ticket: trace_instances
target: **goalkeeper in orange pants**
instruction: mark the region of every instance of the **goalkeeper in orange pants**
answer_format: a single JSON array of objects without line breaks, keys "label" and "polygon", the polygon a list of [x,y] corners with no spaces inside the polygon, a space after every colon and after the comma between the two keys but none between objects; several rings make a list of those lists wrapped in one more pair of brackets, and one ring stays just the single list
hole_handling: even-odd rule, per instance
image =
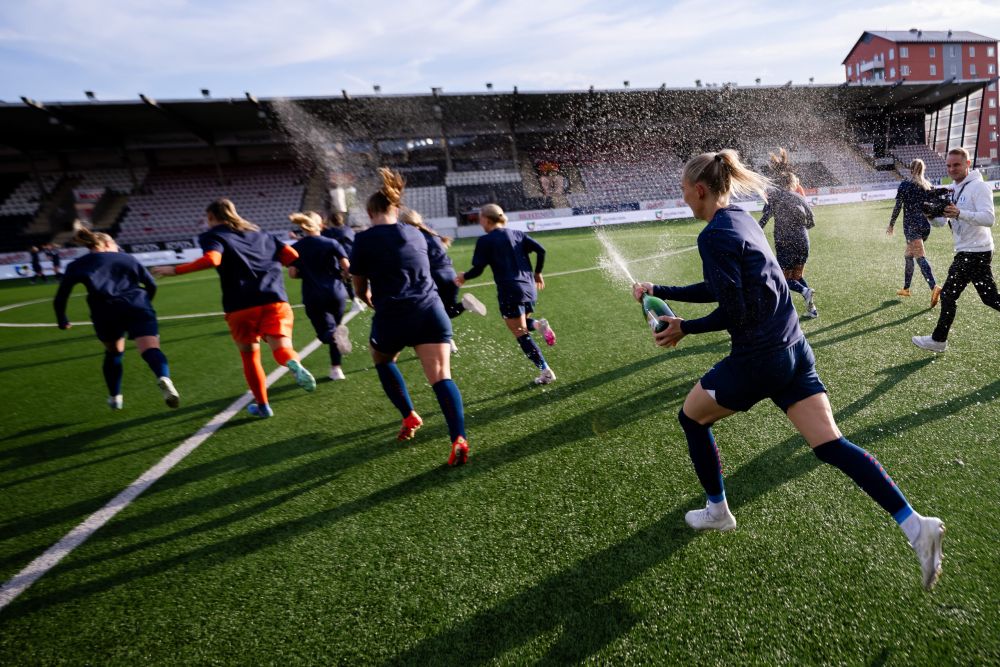
[{"label": "goalkeeper in orange pants", "polygon": [[286,366],[294,374],[299,385],[307,391],[314,391],[316,384],[315,379],[301,363],[291,343],[293,316],[285,290],[281,266],[289,265],[299,257],[295,250],[239,216],[233,203],[227,199],[218,199],[206,208],[206,219],[210,229],[199,237],[199,243],[204,252],[202,257],[190,263],[176,266],[155,267],[152,272],[158,276],[178,275],[215,267],[220,277],[225,315],[232,336],[241,354],[245,378],[256,402],[247,407],[251,415],[263,418],[273,416],[273,411],[268,402],[265,374],[260,359],[260,339],[268,344],[277,363]]}]

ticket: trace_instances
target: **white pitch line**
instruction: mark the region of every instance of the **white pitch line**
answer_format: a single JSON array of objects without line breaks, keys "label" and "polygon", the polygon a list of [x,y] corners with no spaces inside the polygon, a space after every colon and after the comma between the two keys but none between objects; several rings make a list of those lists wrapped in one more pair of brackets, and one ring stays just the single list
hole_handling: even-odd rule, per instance
[{"label": "white pitch line", "polygon": [[[5,607],[76,548],[80,546],[98,530],[192,452],[234,416],[240,413],[253,399],[252,393],[247,392],[210,420],[193,435],[183,442],[111,500],[102,508],[93,514],[0,587],[0,611]],[[268,387],[289,371],[283,365],[268,375],[266,381]],[[300,358],[305,358],[323,344],[317,338],[300,351]],[[361,311],[352,310],[344,317],[343,324],[347,323]]]}]

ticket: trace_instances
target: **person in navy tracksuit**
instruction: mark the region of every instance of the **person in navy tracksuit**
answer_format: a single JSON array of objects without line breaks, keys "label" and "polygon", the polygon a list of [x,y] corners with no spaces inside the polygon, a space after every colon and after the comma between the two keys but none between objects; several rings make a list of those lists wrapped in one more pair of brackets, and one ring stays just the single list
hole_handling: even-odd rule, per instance
[{"label": "person in navy tracksuit", "polygon": [[907,297],[911,296],[910,288],[913,275],[915,262],[919,265],[921,272],[931,291],[931,308],[937,305],[942,290],[937,284],[930,263],[926,258],[924,245],[931,232],[931,225],[922,207],[932,186],[924,176],[925,166],[923,160],[915,159],[909,165],[910,177],[899,184],[895,202],[886,234],[892,237],[897,217],[902,209],[903,215],[903,228],[906,245],[904,253],[904,283],[902,288],[896,292],[898,296]]},{"label": "person in navy tracksuit", "polygon": [[405,182],[399,173],[381,167],[382,188],[368,199],[366,208],[373,226],[357,234],[350,260],[356,294],[374,309],[369,342],[372,358],[384,391],[404,419],[397,438],[401,440],[411,439],[423,422],[415,410],[404,380],[396,364],[399,353],[404,347],[413,347],[445,417],[452,442],[448,465],[460,465],[466,462],[469,452],[462,397],[456,384],[451,378],[450,359],[451,323],[433,282],[426,239],[417,228],[397,222]]},{"label": "person in navy tracksuit", "polygon": [[156,291],[156,283],[147,269],[132,256],[121,252],[112,238],[105,233],[93,232],[77,222],[73,241],[90,249],[90,254],[80,257],[68,265],[54,301],[54,307],[59,328],[64,330],[72,327],[66,315],[67,300],[74,286],[79,283],[86,287],[88,304],[96,335],[106,348],[103,366],[103,372],[109,394],[108,403],[112,410],[121,410],[123,406],[122,385],[125,336],[134,339],[137,348],[156,378],[167,407],[178,408],[179,395],[171,379],[167,360],[160,348],[157,317],[151,303]]},{"label": "person in navy tracksuit", "polygon": [[289,267],[289,277],[302,279],[302,299],[306,313],[312,324],[319,340],[328,346],[331,364],[329,377],[333,380],[344,380],[345,376],[341,367],[342,354],[350,353],[352,348],[347,327],[341,324],[348,295],[343,276],[349,275],[348,253],[337,241],[321,235],[323,227],[322,219],[316,212],[294,213],[289,216],[290,220],[301,229],[304,236],[291,247],[298,253],[298,258]]},{"label": "person in navy tracksuit", "polygon": [[807,313],[802,317],[809,319],[818,317],[814,299],[814,290],[810,288],[804,276],[805,265],[808,259],[810,247],[808,230],[815,226],[813,213],[803,195],[799,194],[800,185],[798,177],[789,171],[779,171],[774,177],[777,187],[768,191],[768,198],[763,209],[759,224],[763,229],[772,216],[774,220],[774,241],[776,258],[790,289],[801,294],[805,300]]},{"label": "person in navy tracksuit", "polygon": [[[546,318],[532,319],[538,289],[543,289],[545,285],[542,273],[545,259],[545,248],[528,235],[506,227],[507,217],[498,205],[490,204],[481,208],[478,221],[486,234],[478,238],[472,261],[472,268],[458,275],[455,281],[458,286],[481,275],[487,266],[491,268],[496,285],[500,313],[508,328],[517,340],[526,356],[541,372],[535,380],[535,384],[549,384],[557,378],[545,359],[540,349],[530,335],[532,331],[539,331],[549,347],[556,343],[556,335]],[[528,253],[535,253],[537,258],[533,269]]]},{"label": "person in navy tracksuit", "polygon": [[939,519],[918,515],[874,457],[845,438],[837,427],[825,388],[816,371],[814,355],[801,330],[784,277],[760,227],[747,212],[729,203],[731,193],[747,195],[755,192],[766,199],[767,179],[745,168],[734,150],[698,155],[685,165],[682,180],[684,199],[698,219],[709,221],[697,238],[703,266],[703,282],[681,287],[655,286],[650,283],[637,283],[632,290],[637,301],[647,292],[664,299],[718,304],[717,308],[704,317],[692,320],[663,316],[669,327],[654,336],[658,346],[675,347],[685,336],[727,329],[732,339],[732,352],[706,373],[688,395],[678,416],[696,473],[709,499],[705,508],[688,512],[684,518],[691,528],[727,531],[737,526],[726,499],[720,457],[710,426],[767,398],[780,407],[820,460],[838,467],[897,521],[920,559],[924,588],[932,588],[940,574],[944,525]]},{"label": "person in navy tracksuit", "polygon": [[[355,232],[345,221],[345,214],[338,212],[334,212],[328,216],[326,224],[321,232],[322,236],[338,242],[345,251],[349,257],[352,250],[355,237]],[[356,298],[353,287],[352,280],[348,277],[344,282],[349,297],[359,308],[363,308],[365,303],[360,299]]]}]

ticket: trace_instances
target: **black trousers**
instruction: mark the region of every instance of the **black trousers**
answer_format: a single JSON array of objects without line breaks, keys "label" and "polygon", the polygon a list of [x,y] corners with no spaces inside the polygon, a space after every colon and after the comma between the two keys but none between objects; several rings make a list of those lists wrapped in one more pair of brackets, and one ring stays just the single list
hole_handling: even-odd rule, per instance
[{"label": "black trousers", "polygon": [[937,325],[932,334],[933,340],[940,342],[946,341],[957,311],[957,300],[971,281],[984,304],[1000,311],[1000,297],[991,268],[992,252],[986,252],[960,252],[956,253],[941,293],[941,311]]}]

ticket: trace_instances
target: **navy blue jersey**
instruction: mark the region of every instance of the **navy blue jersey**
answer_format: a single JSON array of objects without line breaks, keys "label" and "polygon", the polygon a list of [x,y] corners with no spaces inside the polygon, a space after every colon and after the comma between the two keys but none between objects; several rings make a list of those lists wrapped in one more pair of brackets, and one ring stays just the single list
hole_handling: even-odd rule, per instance
[{"label": "navy blue jersey", "polygon": [[768,200],[765,204],[759,224],[763,228],[771,217],[774,217],[774,233],[775,243],[808,249],[809,242],[807,229],[814,227],[814,216],[804,197],[796,192],[775,189],[768,192]]},{"label": "navy blue jersey", "polygon": [[925,227],[929,230],[930,224],[923,212],[922,205],[927,199],[928,192],[915,183],[909,180],[903,180],[898,187],[894,207],[889,224],[894,225],[901,209],[904,217],[904,226],[916,229],[921,229]]},{"label": "navy blue jersey", "polygon": [[32,267],[36,273],[41,271],[42,266],[41,263],[41,252],[36,250],[30,251],[31,259],[31,263]]},{"label": "navy blue jersey", "polygon": [[340,299],[346,298],[347,292],[341,276],[340,259],[347,257],[347,253],[337,241],[319,236],[306,236],[292,245],[300,256],[292,265],[299,270],[302,280],[302,298],[304,303],[322,302],[333,296]]},{"label": "navy blue jersey", "polygon": [[733,355],[745,355],[784,349],[796,342],[802,334],[784,277],[759,225],[749,214],[734,205],[719,210],[698,236],[698,248],[702,259],[704,282],[682,287],[657,286],[654,290],[656,296],[670,300],[707,303],[718,302],[720,306],[706,317],[683,321],[682,328],[685,333],[692,334],[725,329],[731,334]]},{"label": "navy blue jersey", "polygon": [[284,244],[271,234],[258,231],[235,231],[220,223],[199,236],[199,244],[204,252],[215,251],[222,255],[222,262],[216,269],[220,277],[224,312],[228,313],[268,304],[288,301],[283,282],[282,266],[278,258]]},{"label": "navy blue jersey", "polygon": [[339,243],[349,255],[352,250],[355,238],[355,233],[351,227],[346,224],[340,227],[329,227],[322,230],[321,236],[332,239]]},{"label": "navy blue jersey", "polygon": [[72,289],[78,283],[84,284],[88,292],[87,300],[92,318],[98,320],[126,308],[149,310],[156,290],[156,284],[151,274],[140,262],[130,255],[119,252],[93,252],[77,259],[68,264],[54,301],[54,306],[59,324],[64,326],[67,322],[65,312],[67,300]]},{"label": "navy blue jersey", "polygon": [[457,275],[451,259],[447,253],[447,249],[439,236],[421,230],[427,244],[428,250],[428,257],[433,279],[437,282],[449,282],[453,281]]},{"label": "navy blue jersey", "polygon": [[406,315],[416,310],[432,307],[439,299],[431,274],[426,240],[418,229],[409,225],[397,223],[374,226],[357,234],[350,259],[351,273],[368,279],[377,316]]},{"label": "navy blue jersey", "polygon": [[[520,231],[500,226],[477,240],[472,261],[472,268],[464,274],[466,279],[472,279],[479,276],[487,266],[491,267],[500,298],[504,300],[533,301],[537,298],[533,272],[541,272],[544,264],[545,249],[531,237]],[[537,256],[536,264],[533,271],[528,252],[535,252]]]}]

